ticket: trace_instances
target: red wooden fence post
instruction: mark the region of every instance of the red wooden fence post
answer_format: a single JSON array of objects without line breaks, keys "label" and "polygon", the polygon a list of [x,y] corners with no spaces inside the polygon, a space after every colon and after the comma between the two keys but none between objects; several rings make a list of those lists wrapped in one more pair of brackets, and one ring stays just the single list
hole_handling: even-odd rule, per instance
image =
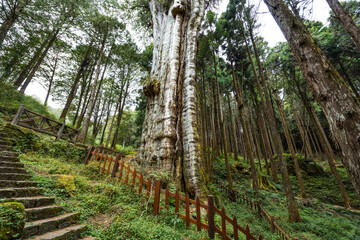
[{"label": "red wooden fence post", "polygon": [[89,162],[92,156],[93,152],[95,148],[94,146],[89,146],[88,148],[88,152],[85,160],[85,164],[86,166]]},{"label": "red wooden fence post", "polygon": [[178,190],[176,190],[175,197],[175,213],[178,213],[179,211],[179,194]]},{"label": "red wooden fence post", "polygon": [[196,208],[197,220],[196,218],[197,222],[197,231],[201,231],[201,214],[200,210],[201,210],[199,197],[196,197]]},{"label": "red wooden fence post", "polygon": [[169,202],[169,188],[167,185],[165,192],[165,208],[168,208]]},{"label": "red wooden fence post", "polygon": [[121,158],[121,155],[119,154],[117,154],[117,157],[116,157],[112,173],[112,177],[115,178],[116,176],[116,174],[118,170],[119,166],[119,162]]},{"label": "red wooden fence post", "polygon": [[222,238],[223,240],[227,240],[226,227],[226,216],[225,209],[223,206],[221,213],[222,228],[221,232],[222,230]]},{"label": "red wooden fence post", "polygon": [[150,195],[151,187],[151,183],[150,178],[148,178],[147,185],[147,197],[151,196]]},{"label": "red wooden fence post", "polygon": [[185,197],[186,211],[186,227],[189,228],[190,226],[190,205],[189,196],[187,192]]},{"label": "red wooden fence post", "polygon": [[134,166],[133,175],[132,184],[135,185],[136,177],[136,169]]},{"label": "red wooden fence post", "polygon": [[270,216],[271,228],[271,229],[273,233],[275,229],[274,222],[274,216]]},{"label": "red wooden fence post", "polygon": [[128,184],[128,180],[130,172],[130,167],[131,169],[130,164],[128,164],[128,167],[125,179],[125,184]]},{"label": "red wooden fence post", "polygon": [[261,202],[260,199],[257,203],[258,213],[261,218],[262,215],[261,206]]},{"label": "red wooden fence post", "polygon": [[160,180],[156,180],[155,185],[154,202],[153,209],[153,213],[155,217],[158,214],[160,201],[160,190],[161,182]]},{"label": "red wooden fence post", "polygon": [[121,163],[119,175],[119,182],[121,182],[122,178],[123,171],[124,165],[124,159]]},{"label": "red wooden fence post", "polygon": [[234,216],[233,221],[234,235],[234,240],[239,240],[238,233],[238,227],[237,220],[236,216]]},{"label": "red wooden fence post", "polygon": [[250,229],[248,225],[246,225],[245,234],[246,236],[246,240],[251,240],[251,236]]},{"label": "red wooden fence post", "polygon": [[142,193],[143,179],[143,173],[140,174],[139,187],[139,191],[138,191],[140,195]]},{"label": "red wooden fence post", "polygon": [[211,195],[209,195],[208,198],[208,207],[209,205],[208,212],[208,227],[209,225],[208,231],[208,235],[210,239],[214,239],[215,237],[215,221],[214,223],[215,212],[214,197]]}]

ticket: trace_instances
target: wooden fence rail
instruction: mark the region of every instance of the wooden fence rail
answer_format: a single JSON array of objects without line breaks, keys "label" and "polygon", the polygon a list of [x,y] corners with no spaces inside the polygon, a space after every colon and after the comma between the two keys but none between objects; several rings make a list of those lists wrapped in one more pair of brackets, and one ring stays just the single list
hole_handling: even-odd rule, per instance
[{"label": "wooden fence rail", "polygon": [[[161,181],[159,180],[152,182],[150,178],[145,179],[143,173],[138,173],[135,167],[131,167],[129,163],[125,163],[122,159],[121,153],[114,154],[114,150],[105,148],[102,146],[98,147],[90,146],[86,157],[85,164],[92,162],[104,173],[109,174],[120,182],[130,185],[136,188],[139,194],[146,194],[147,197],[153,197],[153,213],[155,217],[161,209],[168,209],[171,202],[174,204],[176,214],[185,221],[187,228],[192,224],[196,225],[198,231],[204,229],[208,231],[208,234],[211,239],[215,239],[215,233],[219,234],[223,240],[228,240],[232,239],[239,240],[239,233],[244,235],[247,240],[263,240],[261,234],[258,239],[252,235],[248,225],[244,228],[239,225],[236,217],[231,218],[227,216],[224,208],[220,209],[215,206],[214,197],[209,195],[207,204],[200,201],[198,197],[194,200],[190,198],[188,194],[181,196],[178,190],[173,194],[167,186],[165,189],[161,188]],[[220,216],[221,224],[216,224],[215,219],[216,214]],[[201,212],[206,213],[202,218]],[[230,232],[229,225],[232,230]]]},{"label": "wooden fence rail", "polygon": [[281,237],[281,239],[292,240],[297,240],[299,239],[293,237],[283,229],[277,224],[274,217],[270,213],[265,210],[260,201],[254,201],[246,196],[239,193],[233,190],[232,191],[222,184],[219,180],[213,178],[213,182],[217,184],[221,191],[227,194],[230,200],[231,200],[235,202],[240,202],[246,205],[256,212],[270,224],[272,232],[275,233]]},{"label": "wooden fence rail", "polygon": [[68,126],[63,123],[56,121],[33,111],[26,109],[24,105],[21,105],[13,119],[11,124],[17,125],[37,131],[43,133],[53,136],[58,140],[61,139],[66,140],[75,144],[78,138],[79,130],[72,128]]}]

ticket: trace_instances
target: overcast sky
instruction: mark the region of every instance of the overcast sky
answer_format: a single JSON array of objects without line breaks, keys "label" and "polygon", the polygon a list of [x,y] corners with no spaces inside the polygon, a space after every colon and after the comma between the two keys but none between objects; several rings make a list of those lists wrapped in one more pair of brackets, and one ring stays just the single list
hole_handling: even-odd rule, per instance
[{"label": "overcast sky", "polygon": [[[272,16],[269,12],[267,6],[263,2],[263,0],[248,0],[253,4],[259,7],[259,22],[261,25],[258,34],[262,36],[267,41],[271,47],[275,46],[278,42],[285,41],[285,39],[281,31]],[[311,15],[306,18],[313,20],[322,21],[324,24],[329,16],[330,9],[326,1],[327,0],[313,0],[313,10]],[[35,82],[30,84],[26,90],[26,94],[33,96],[42,101],[44,101],[46,95],[46,91],[39,83]],[[225,12],[229,0],[222,0],[219,6],[218,13]],[[55,103],[50,97],[48,105],[53,108],[62,108],[63,106]]]}]

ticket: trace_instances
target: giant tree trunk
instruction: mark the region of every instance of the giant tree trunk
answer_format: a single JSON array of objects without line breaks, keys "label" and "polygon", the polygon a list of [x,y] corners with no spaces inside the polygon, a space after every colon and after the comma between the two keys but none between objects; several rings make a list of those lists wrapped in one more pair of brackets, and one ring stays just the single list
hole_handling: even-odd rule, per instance
[{"label": "giant tree trunk", "polygon": [[328,3],[331,8],[335,14],[336,17],[340,22],[343,27],[348,33],[358,48],[360,49],[360,30],[355,23],[347,11],[343,8],[338,0],[327,0]]},{"label": "giant tree trunk", "polygon": [[157,0],[150,0],[150,7],[152,14],[154,43],[153,60],[151,75],[144,87],[144,92],[148,99],[147,108],[142,137],[141,150],[141,156],[147,164],[156,165],[161,168],[172,173],[178,185],[190,193],[195,195],[202,195],[205,182],[206,174],[202,171],[203,165],[201,157],[201,150],[197,122],[196,78],[195,63],[196,65],[197,37],[208,1],[209,0],[182,0],[168,1],[164,4]]},{"label": "giant tree trunk", "polygon": [[336,70],[330,63],[324,54],[319,48],[311,36],[294,15],[290,11],[282,0],[264,0],[275,19],[282,30],[305,77],[312,93],[323,109],[329,123],[332,132],[335,139],[340,146],[344,164],[349,174],[349,176],[358,194],[360,195],[360,108],[352,94],[345,84],[343,80]]}]

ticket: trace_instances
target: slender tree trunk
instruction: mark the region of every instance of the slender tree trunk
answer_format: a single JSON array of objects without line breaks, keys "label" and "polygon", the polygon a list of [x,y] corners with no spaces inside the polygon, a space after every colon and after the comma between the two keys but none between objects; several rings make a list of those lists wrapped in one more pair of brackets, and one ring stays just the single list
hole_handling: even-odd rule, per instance
[{"label": "slender tree trunk", "polygon": [[295,170],[299,185],[301,193],[302,198],[307,198],[306,193],[305,187],[304,185],[302,176],[295,150],[293,146],[289,131],[283,109],[282,105],[275,92],[273,95],[279,111],[285,134],[285,136],[289,149],[291,155],[294,162]]},{"label": "slender tree trunk", "polygon": [[238,153],[237,144],[238,146],[237,140],[235,124],[233,115],[232,110],[230,98],[230,94],[227,95],[228,100],[229,116],[231,124],[231,130],[233,138],[233,146],[234,160],[237,161],[238,161]]},{"label": "slender tree trunk", "polygon": [[84,71],[89,63],[89,55],[92,47],[92,43],[88,48],[88,49],[85,56],[80,65],[76,76],[71,88],[70,92],[68,95],[68,97],[62,112],[60,118],[58,119],[63,120],[65,119],[70,107],[73,100],[78,89],[79,84],[81,77],[84,72]]},{"label": "slender tree trunk", "polygon": [[299,117],[295,109],[296,108],[292,108],[293,115],[297,126],[299,130],[302,139],[303,145],[304,147],[305,145],[306,152],[311,159],[312,157],[313,159],[314,155],[312,151],[308,136],[307,137],[306,132],[299,119]]},{"label": "slender tree trunk", "polygon": [[52,37],[44,51],[41,55],[37,62],[30,73],[21,87],[20,91],[20,94],[24,94],[25,91],[32,79],[38,69],[43,61],[49,50],[50,49],[57,38],[58,32],[59,34],[60,29],[57,29]]},{"label": "slender tree trunk", "polygon": [[85,118],[83,127],[79,135],[78,140],[80,142],[85,143],[87,135],[88,130],[90,125],[90,122],[93,111],[96,101],[96,95],[97,85],[101,70],[101,63],[104,51],[107,38],[107,34],[105,34],[102,43],[99,56],[97,62],[97,67],[95,76],[90,96],[89,105],[87,109],[86,117]]},{"label": "slender tree trunk", "polygon": [[215,51],[213,49],[213,58],[215,74],[217,99],[217,108],[219,115],[219,121],[221,129],[222,138],[224,147],[224,153],[226,168],[228,181],[230,190],[233,190],[233,184],[232,179],[230,166],[228,156],[228,147],[226,133],[226,129],[224,121],[224,116],[222,108],[222,101],[220,93],[220,89],[217,71],[217,67]]},{"label": "slender tree trunk", "polygon": [[111,139],[114,123],[116,114],[117,114],[118,109],[121,102],[121,101],[120,99],[117,103],[116,107],[115,108],[114,117],[113,115],[109,130],[106,143],[105,145],[106,149],[109,145]]},{"label": "slender tree trunk", "polygon": [[331,8],[335,14],[336,17],[339,21],[343,27],[348,33],[351,37],[358,49],[360,49],[360,30],[357,26],[352,18],[348,12],[343,8],[338,0],[327,0],[328,3]]},{"label": "slender tree trunk", "polygon": [[264,0],[273,16],[287,39],[295,57],[305,77],[313,95],[323,109],[329,123],[333,135],[341,149],[342,156],[344,165],[348,172],[351,180],[358,195],[360,195],[360,107],[357,103],[355,98],[344,82],[344,81],[319,48],[311,36],[294,15],[290,11],[282,0]]},{"label": "slender tree trunk", "polygon": [[56,56],[54,65],[51,77],[49,81],[49,85],[46,97],[44,102],[44,106],[47,106],[48,101],[52,87],[53,82],[55,74],[57,68],[58,58],[58,53],[57,56]]},{"label": "slender tree trunk", "polygon": [[[262,66],[260,60],[257,53],[257,49],[254,40],[253,42],[256,58],[258,62],[260,73],[262,79],[263,87],[265,93],[266,101],[265,101],[264,97],[258,76],[252,56],[251,50],[248,43],[245,33],[245,29],[241,26],[242,30],[241,32],[245,42],[247,49],[248,56],[254,75],[261,101],[265,106],[265,111],[267,119],[270,125],[273,126],[270,136],[275,140],[272,140],[276,143],[274,144],[276,145],[280,144],[282,149],[282,145],[281,141],[276,141],[275,139],[280,138],[280,136],[274,136],[279,134],[276,128],[274,116],[271,105],[270,106],[269,98],[266,87],[264,73],[263,75]],[[271,163],[272,177],[275,182],[278,182],[277,172],[277,168],[273,158],[271,158],[270,161]],[[279,153],[277,158],[282,158],[282,154],[280,157]],[[250,33],[252,33],[251,29],[250,28]],[[280,145],[278,148],[280,149]],[[280,163],[280,159],[279,160]]]},{"label": "slender tree trunk", "polygon": [[201,158],[201,150],[197,124],[196,75],[195,69],[196,65],[197,38],[208,0],[188,0],[172,1],[167,11],[158,0],[149,0],[150,7],[153,19],[153,28],[154,44],[153,61],[150,81],[145,84],[144,88],[151,91],[145,91],[148,98],[147,111],[142,135],[141,156],[146,163],[156,165],[169,172],[173,175],[178,185],[191,194],[203,196],[206,183],[204,162]]},{"label": "slender tree trunk", "polygon": [[43,50],[51,39],[51,37],[53,33],[50,33],[43,43],[41,45],[36,51],[33,56],[29,62],[23,70],[15,81],[14,84],[15,87],[18,88],[21,86],[32,67],[41,54]]},{"label": "slender tree trunk", "polygon": [[7,18],[3,21],[1,26],[0,29],[0,50],[1,50],[3,46],[3,42],[7,35],[10,29],[14,24],[18,17],[21,12],[27,4],[30,1],[28,0],[20,0],[16,1],[16,4],[13,9],[9,10],[11,11]]}]

